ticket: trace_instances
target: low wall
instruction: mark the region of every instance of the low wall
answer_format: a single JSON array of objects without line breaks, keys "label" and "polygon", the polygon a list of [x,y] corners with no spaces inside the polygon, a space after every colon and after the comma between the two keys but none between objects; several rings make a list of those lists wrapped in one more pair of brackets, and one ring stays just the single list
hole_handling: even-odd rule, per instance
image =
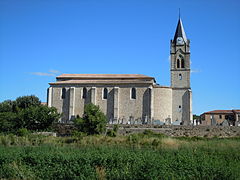
[{"label": "low wall", "polygon": [[[239,136],[240,138],[240,127],[232,126],[187,126],[179,125],[181,126],[165,125],[118,125],[119,127],[118,134],[122,135],[126,135],[134,133],[140,133],[145,131],[146,130],[150,130],[157,133],[161,133],[166,135],[169,136],[174,136],[176,137],[183,136],[194,137],[192,136],[207,137],[215,137],[213,136],[222,137],[235,137]],[[54,128],[58,135],[63,136],[70,135],[73,130],[75,129],[73,125],[71,124],[57,124]],[[114,125],[109,125],[108,124],[107,129],[112,129]]]},{"label": "low wall", "polygon": [[[169,136],[173,136],[177,137],[182,136],[187,136],[191,137],[195,136],[204,137],[215,137],[213,136],[222,137],[235,137],[240,136],[240,127],[230,126],[226,127],[220,126],[177,126],[170,125],[172,126],[163,125],[161,126],[145,125],[136,125],[138,126],[130,125],[132,126],[126,125],[121,125],[120,127],[119,125],[119,129],[118,133],[124,135],[134,133],[138,133],[143,132],[146,130],[150,130],[157,133],[161,133],[166,135]],[[112,128],[114,126],[110,125],[112,126],[108,126],[108,128]]]}]

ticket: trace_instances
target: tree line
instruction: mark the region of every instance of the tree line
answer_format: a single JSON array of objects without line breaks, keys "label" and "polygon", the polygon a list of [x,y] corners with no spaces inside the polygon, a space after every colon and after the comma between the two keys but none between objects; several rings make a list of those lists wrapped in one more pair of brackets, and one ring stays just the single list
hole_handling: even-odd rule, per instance
[{"label": "tree line", "polygon": [[[53,124],[58,122],[62,115],[56,111],[58,110],[54,107],[49,107],[45,105],[41,104],[41,102],[38,97],[32,95],[29,96],[21,96],[12,101],[13,100],[6,100],[0,103],[0,132],[14,133],[21,129],[25,129],[31,131],[39,131],[50,130]],[[78,131],[88,134],[88,135],[105,133],[106,129],[106,125],[107,121],[106,117],[99,107],[95,105],[91,104],[87,104],[84,108],[84,113],[81,118],[78,114],[73,122]]]}]

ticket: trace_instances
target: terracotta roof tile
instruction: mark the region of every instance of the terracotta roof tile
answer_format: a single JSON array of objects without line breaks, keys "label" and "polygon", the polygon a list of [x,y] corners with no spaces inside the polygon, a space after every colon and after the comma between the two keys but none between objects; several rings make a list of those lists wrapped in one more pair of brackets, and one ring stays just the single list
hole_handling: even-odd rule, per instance
[{"label": "terracotta roof tile", "polygon": [[48,84],[52,85],[69,84],[150,84],[154,83],[152,81],[136,80],[114,80],[116,79],[108,80],[90,80],[82,79],[80,80],[73,80],[59,81],[51,83]]},{"label": "terracotta roof tile", "polygon": [[120,78],[127,79],[155,79],[152,77],[140,74],[62,74],[62,75],[55,77],[58,79],[72,78],[77,79],[75,78],[80,79],[112,79],[117,78],[115,79],[119,78],[122,79]]},{"label": "terracotta roof tile", "polygon": [[234,112],[232,111],[240,112],[240,110],[213,110],[215,111],[210,111],[203,113],[206,114],[230,114]]}]

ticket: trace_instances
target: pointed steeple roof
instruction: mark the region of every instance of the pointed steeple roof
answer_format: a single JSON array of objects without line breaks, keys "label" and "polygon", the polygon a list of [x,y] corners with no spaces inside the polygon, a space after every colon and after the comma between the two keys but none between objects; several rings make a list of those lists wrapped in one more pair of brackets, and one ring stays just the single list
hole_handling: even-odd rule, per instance
[{"label": "pointed steeple roof", "polygon": [[176,42],[176,40],[178,37],[182,37],[186,44],[187,40],[187,38],[184,30],[182,22],[180,16],[179,18],[176,30],[174,37],[174,40],[172,41]]}]

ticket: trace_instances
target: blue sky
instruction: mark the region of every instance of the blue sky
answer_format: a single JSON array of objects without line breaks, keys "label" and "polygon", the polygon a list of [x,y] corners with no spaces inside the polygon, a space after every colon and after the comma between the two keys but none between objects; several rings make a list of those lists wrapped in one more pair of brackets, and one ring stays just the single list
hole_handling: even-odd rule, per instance
[{"label": "blue sky", "polygon": [[155,77],[160,85],[170,85],[169,57],[170,40],[174,35],[178,19],[178,9],[181,8],[181,16],[187,37],[191,42],[191,83],[193,94],[193,113],[200,114],[206,111],[221,109],[240,109],[240,0],[234,0],[124,0],[22,0],[0,0],[0,102],[9,99],[14,99],[19,96],[35,94],[46,103],[46,94],[49,82],[55,81],[55,76],[64,73],[120,73],[143,74]]}]

